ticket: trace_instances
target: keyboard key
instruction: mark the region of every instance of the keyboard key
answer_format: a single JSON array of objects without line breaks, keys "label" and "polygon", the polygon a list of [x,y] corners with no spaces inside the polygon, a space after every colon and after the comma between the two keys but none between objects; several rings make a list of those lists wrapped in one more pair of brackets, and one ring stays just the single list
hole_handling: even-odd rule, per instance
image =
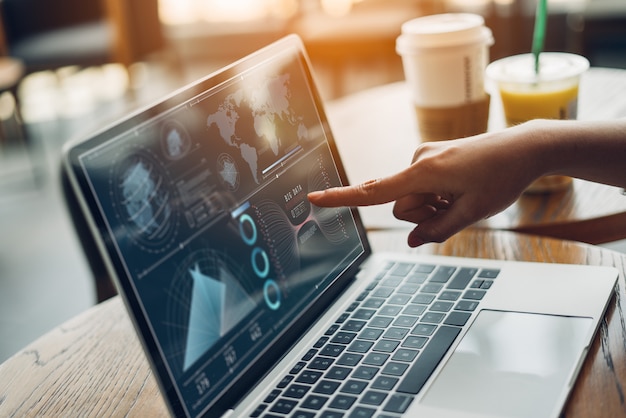
[{"label": "keyboard key", "polygon": [[344,417],[344,413],[343,412],[333,411],[324,411],[320,416],[320,418],[342,418]]},{"label": "keyboard key", "polygon": [[455,311],[450,313],[446,319],[445,318],[444,324],[449,325],[460,326],[464,326],[467,322],[471,315],[470,313],[466,312]]},{"label": "keyboard key", "polygon": [[500,270],[498,269],[482,269],[479,274],[478,277],[484,278],[495,279],[499,274]]},{"label": "keyboard key", "polygon": [[420,322],[436,324],[440,323],[443,319],[445,315],[444,313],[438,312],[432,312],[428,311],[421,319]]},{"label": "keyboard key", "polygon": [[401,341],[389,340],[381,340],[376,343],[373,348],[374,351],[384,352],[389,353],[393,352],[398,346],[400,342]]},{"label": "keyboard key", "polygon": [[384,331],[384,329],[376,328],[366,328],[359,334],[359,338],[361,339],[374,341],[380,338],[380,337]]},{"label": "keyboard key", "polygon": [[374,415],[376,411],[375,409],[360,406],[358,407],[357,407],[350,413],[349,418],[372,418]]},{"label": "keyboard key", "polygon": [[470,312],[475,310],[478,306],[478,302],[469,300],[460,300],[456,305],[454,309],[457,310]]},{"label": "keyboard key", "polygon": [[423,293],[427,293],[436,294],[440,292],[444,285],[440,284],[434,283],[429,283],[423,286],[422,285],[421,292]]},{"label": "keyboard key", "polygon": [[329,327],[325,334],[326,336],[334,334],[339,328],[341,326],[338,324],[334,324],[330,327]]},{"label": "keyboard key", "polygon": [[316,383],[322,375],[323,373],[318,371],[308,370],[304,370],[298,377],[295,381],[299,383],[303,383],[312,384]]},{"label": "keyboard key", "polygon": [[318,370],[327,370],[332,364],[334,360],[332,358],[324,357],[316,357],[309,363],[308,368]]},{"label": "keyboard key", "polygon": [[379,369],[378,367],[366,366],[359,366],[354,372],[352,376],[358,379],[369,380],[373,379],[376,374],[378,373]]},{"label": "keyboard key", "polygon": [[470,288],[475,289],[479,289],[484,281],[485,280],[476,280],[471,284]]},{"label": "keyboard key", "polygon": [[365,353],[369,351],[374,344],[372,341],[358,340],[354,340],[349,346],[347,350],[351,352],[361,353]]},{"label": "keyboard key", "polygon": [[304,362],[298,362],[290,371],[289,373],[294,375],[299,374],[301,370],[302,370],[306,367],[306,363]]},{"label": "keyboard key", "polygon": [[[394,326],[407,327],[412,327],[416,324],[417,320],[416,316],[401,315],[397,317],[393,323]],[[418,306],[416,305],[408,305],[411,306]]]},{"label": "keyboard key", "polygon": [[414,397],[400,394],[393,394],[389,399],[385,406],[384,406],[383,410],[387,412],[402,413],[406,412],[412,401]]},{"label": "keyboard key", "polygon": [[[358,297],[357,295],[356,301],[359,302],[363,301],[364,300],[369,296],[370,292],[366,290],[360,293]],[[338,320],[337,322],[339,322]]]},{"label": "keyboard key", "polygon": [[383,280],[380,285],[383,286],[395,288],[400,285],[403,281],[404,277],[388,277]]},{"label": "keyboard key", "polygon": [[262,416],[261,415],[267,407],[269,405],[263,404],[259,405],[258,405],[254,411],[250,414],[250,418],[256,418],[260,416]]},{"label": "keyboard key", "polygon": [[278,384],[277,387],[280,388],[285,388],[294,378],[294,376],[292,375],[285,375]]},{"label": "keyboard key", "polygon": [[403,348],[398,350],[393,354],[392,360],[410,362],[414,360],[419,352],[418,350],[415,350]]},{"label": "keyboard key", "polygon": [[353,396],[345,395],[338,395],[330,402],[329,406],[336,409],[344,410],[348,410],[355,402],[357,398]]},{"label": "keyboard key", "polygon": [[428,338],[427,337],[419,336],[410,336],[406,338],[402,344],[402,347],[421,349],[425,345],[428,340]]},{"label": "keyboard key", "polygon": [[382,374],[386,375],[397,376],[401,376],[405,373],[409,366],[410,365],[406,363],[388,362],[383,368],[381,372]]},{"label": "keyboard key", "polygon": [[345,380],[351,372],[353,370],[350,368],[338,366],[333,366],[326,374],[326,378],[334,380]]},{"label": "keyboard key", "polygon": [[357,319],[364,320],[368,320],[372,318],[376,312],[377,311],[373,309],[369,309],[361,308],[357,310],[352,314],[352,318]]},{"label": "keyboard key", "polygon": [[352,332],[339,331],[335,336],[334,335],[331,341],[333,343],[344,344],[348,344],[352,342],[357,335],[356,333]]},{"label": "keyboard key", "polygon": [[388,329],[387,329],[382,337],[390,339],[401,340],[408,334],[410,330],[409,328],[392,327]]},{"label": "keyboard key", "polygon": [[431,305],[430,309],[431,311],[442,312],[447,312],[451,310],[453,306],[453,302],[440,301],[436,301]]},{"label": "keyboard key", "polygon": [[491,280],[484,280],[480,287],[480,289],[482,289],[486,290],[490,289],[493,284],[493,281]]},{"label": "keyboard key", "polygon": [[354,353],[345,353],[341,355],[341,357],[337,360],[336,364],[340,365],[349,366],[354,366],[358,364],[361,360],[363,357],[363,355]]},{"label": "keyboard key", "polygon": [[363,396],[360,401],[361,403],[371,405],[381,405],[385,399],[387,395],[387,394],[379,391],[369,390],[363,395]]},{"label": "keyboard key", "polygon": [[412,295],[416,293],[419,288],[419,285],[413,284],[408,283],[408,284],[401,285],[397,290],[397,293],[401,294],[405,294]]},{"label": "keyboard key", "polygon": [[376,316],[369,321],[368,325],[372,327],[382,328],[386,328],[387,327],[392,323],[393,319],[392,317],[380,316]]},{"label": "keyboard key", "polygon": [[315,348],[321,348],[329,339],[329,337],[322,337],[312,346]]},{"label": "keyboard key", "polygon": [[315,417],[315,413],[313,412],[297,410],[290,416],[293,418],[313,418]]},{"label": "keyboard key", "polygon": [[406,315],[417,316],[421,315],[426,310],[426,306],[422,305],[414,304],[414,301],[413,303],[407,306],[403,309],[402,313]]},{"label": "keyboard key", "polygon": [[408,275],[415,266],[413,263],[398,263],[390,270],[389,275],[400,276],[404,276]]},{"label": "keyboard key", "polygon": [[429,282],[436,283],[447,283],[452,276],[456,270],[456,267],[448,266],[442,266],[438,267]]},{"label": "keyboard key", "polygon": [[334,357],[338,357],[343,351],[346,347],[345,345],[333,344],[327,344],[319,353],[324,356]]},{"label": "keyboard key", "polygon": [[392,287],[385,287],[381,286],[376,289],[372,294],[373,297],[383,298],[387,298],[392,294],[393,294],[395,289]]},{"label": "keyboard key", "polygon": [[411,332],[412,335],[416,335],[427,336],[431,336],[437,327],[436,325],[419,323],[421,324],[416,325]]},{"label": "keyboard key", "polygon": [[364,358],[363,363],[364,364],[376,366],[381,366],[386,362],[390,355],[382,353],[373,352],[371,353],[370,353]]},{"label": "keyboard key", "polygon": [[340,385],[340,382],[326,380],[322,380],[317,384],[313,390],[314,393],[324,394],[329,395],[335,393]]},{"label": "keyboard key", "polygon": [[340,324],[346,321],[349,317],[349,313],[345,312],[344,313],[339,316],[339,317],[335,322],[339,324]]},{"label": "keyboard key", "polygon": [[416,272],[425,273],[432,273],[434,270],[436,266],[428,264],[419,264],[415,269]]},{"label": "keyboard key", "polygon": [[406,281],[407,283],[416,284],[423,284],[426,280],[428,277],[428,273],[417,272],[413,272],[407,277]]},{"label": "keyboard key", "polygon": [[362,306],[368,308],[372,308],[377,309],[381,307],[385,302],[385,299],[381,298],[370,298],[365,301],[364,301]]},{"label": "keyboard key", "polygon": [[285,399],[279,399],[273,406],[270,410],[271,412],[275,412],[285,414],[290,414],[295,408],[297,404],[297,401]]},{"label": "keyboard key", "polygon": [[441,326],[435,333],[420,355],[410,368],[407,374],[398,387],[398,392],[413,394],[417,394],[421,389],[441,360],[460,332],[460,328],[445,326]]},{"label": "keyboard key", "polygon": [[272,402],[280,396],[281,392],[280,390],[274,389],[267,395],[263,402],[267,403],[271,403]]},{"label": "keyboard key", "polygon": [[318,410],[322,408],[324,404],[328,401],[328,397],[321,396],[317,395],[309,395],[303,402],[300,407],[307,409]]},{"label": "keyboard key", "polygon": [[286,389],[283,395],[284,396],[290,398],[300,399],[304,397],[310,388],[310,386],[301,385],[295,384],[293,384]]},{"label": "keyboard key", "polygon": [[451,301],[455,301],[459,299],[461,295],[461,291],[455,291],[448,290],[441,292],[441,293],[437,299]]},{"label": "keyboard key", "polygon": [[395,294],[389,298],[387,302],[391,305],[406,305],[411,299],[411,295],[397,294]]},{"label": "keyboard key", "polygon": [[316,355],[318,351],[315,349],[311,349],[307,351],[307,352],[302,358],[301,360],[305,361],[309,361],[311,359]]},{"label": "keyboard key", "polygon": [[342,387],[340,391],[343,393],[356,394],[360,394],[364,391],[368,384],[366,381],[350,379]]},{"label": "keyboard key", "polygon": [[383,376],[381,375],[375,379],[371,386],[374,389],[378,389],[386,391],[390,391],[399,381],[399,378],[395,377],[387,376]]},{"label": "keyboard key", "polygon": [[449,289],[454,289],[461,290],[466,288],[468,284],[477,273],[478,269],[474,268],[461,268],[450,282],[447,287]]},{"label": "keyboard key", "polygon": [[480,300],[483,298],[486,292],[483,290],[468,290],[463,294],[463,299]]},{"label": "keyboard key", "polygon": [[398,306],[386,305],[381,308],[378,312],[380,315],[389,316],[395,316],[399,314],[402,310],[402,306]]},{"label": "keyboard key", "polygon": [[346,310],[346,312],[352,312],[359,307],[359,302],[353,302]]},{"label": "keyboard key", "polygon": [[419,293],[410,301],[415,304],[429,305],[435,298],[435,294]]},{"label": "keyboard key", "polygon": [[366,321],[358,320],[349,320],[345,322],[341,328],[342,330],[352,332],[358,332],[366,325]]}]

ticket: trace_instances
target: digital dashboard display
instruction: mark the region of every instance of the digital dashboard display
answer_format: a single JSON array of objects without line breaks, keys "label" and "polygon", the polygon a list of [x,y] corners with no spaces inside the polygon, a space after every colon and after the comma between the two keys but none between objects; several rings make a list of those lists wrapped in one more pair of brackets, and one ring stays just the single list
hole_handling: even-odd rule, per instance
[{"label": "digital dashboard display", "polygon": [[266,349],[365,249],[349,209],[319,208],[308,203],[307,192],[342,184],[298,54],[295,50],[255,66],[174,107],[152,117],[79,156],[78,161],[104,223],[102,227],[125,278],[130,283],[169,374],[188,414],[197,415],[211,406],[212,401]]}]

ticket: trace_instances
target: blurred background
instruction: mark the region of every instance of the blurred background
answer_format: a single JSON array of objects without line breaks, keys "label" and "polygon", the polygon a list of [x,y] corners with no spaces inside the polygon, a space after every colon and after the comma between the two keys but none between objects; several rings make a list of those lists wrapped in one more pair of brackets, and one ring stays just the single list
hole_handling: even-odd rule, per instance
[{"label": "blurred background", "polygon": [[[64,143],[73,138],[85,136],[120,117],[287,34],[299,33],[307,47],[323,98],[328,101],[367,88],[404,79],[400,60],[394,49],[402,22],[428,14],[465,11],[483,15],[495,38],[490,59],[530,51],[536,0],[86,0],[0,0],[0,363],[50,329],[98,302],[96,284],[65,204],[59,178],[60,155]],[[593,66],[626,68],[626,2],[622,0],[550,0],[546,50],[575,52],[587,56]]]}]

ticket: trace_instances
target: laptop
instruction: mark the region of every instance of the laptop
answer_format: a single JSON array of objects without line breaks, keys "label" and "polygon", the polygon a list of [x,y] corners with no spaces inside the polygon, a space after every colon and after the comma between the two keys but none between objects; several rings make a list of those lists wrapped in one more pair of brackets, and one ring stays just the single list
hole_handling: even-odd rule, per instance
[{"label": "laptop", "polygon": [[557,417],[564,405],[616,285],[617,271],[611,268],[373,252],[356,208],[319,208],[308,203],[307,192],[348,183],[301,40],[292,34],[80,141],[71,142],[64,150],[64,168],[104,261],[119,290],[172,415],[190,417],[390,417],[413,416],[444,417]]}]

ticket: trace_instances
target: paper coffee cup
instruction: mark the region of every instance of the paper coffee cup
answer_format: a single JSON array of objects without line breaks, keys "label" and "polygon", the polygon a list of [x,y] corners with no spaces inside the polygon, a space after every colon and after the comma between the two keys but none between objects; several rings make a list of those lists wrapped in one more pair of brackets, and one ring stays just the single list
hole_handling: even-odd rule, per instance
[{"label": "paper coffee cup", "polygon": [[421,136],[423,140],[437,140],[472,135],[486,131],[488,118],[489,98],[484,89],[484,71],[489,59],[489,46],[493,44],[492,32],[484,24],[484,19],[478,15],[466,13],[449,13],[422,17],[411,20],[403,24],[401,34],[396,41],[396,51],[402,58],[405,77],[413,98]]},{"label": "paper coffee cup", "polygon": [[396,51],[402,58],[405,76],[412,91],[415,104],[428,107],[443,107],[456,106],[485,98],[484,83],[484,70],[488,61],[488,48],[493,42],[491,31],[484,26],[484,19],[478,15],[466,13],[450,13],[428,16],[414,19],[402,24],[402,34],[396,39]]},{"label": "paper coffee cup", "polygon": [[[522,54],[508,57],[495,61],[487,66],[486,73],[487,77],[496,83],[502,104],[507,126],[512,126],[533,119],[576,119],[578,111],[578,96],[580,77],[589,67],[589,60],[579,55],[568,53],[544,52],[540,54],[539,73],[535,69],[535,59],[533,54]],[[572,184],[572,178],[564,176],[546,176],[539,179],[529,186],[526,192],[539,193],[561,190]]]}]

